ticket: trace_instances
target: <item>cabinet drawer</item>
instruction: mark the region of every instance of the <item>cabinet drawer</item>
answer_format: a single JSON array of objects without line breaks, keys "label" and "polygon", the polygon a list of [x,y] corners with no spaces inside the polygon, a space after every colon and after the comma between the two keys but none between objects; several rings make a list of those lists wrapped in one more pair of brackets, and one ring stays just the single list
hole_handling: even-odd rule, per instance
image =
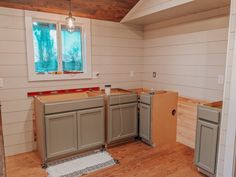
[{"label": "cabinet drawer", "polygon": [[141,94],[140,97],[140,102],[142,103],[149,104],[150,106],[151,102],[151,96],[147,94]]},{"label": "cabinet drawer", "polygon": [[137,98],[137,94],[130,94],[126,95],[113,95],[109,96],[109,105],[115,105],[128,103],[137,102],[138,96]]},{"label": "cabinet drawer", "polygon": [[80,110],[93,108],[100,107],[104,106],[104,98],[102,97],[98,97],[100,98],[96,98],[88,99],[89,98],[74,101],[70,101],[64,102],[53,103],[45,104],[45,114],[50,114],[62,112],[66,112],[71,111]]},{"label": "cabinet drawer", "polygon": [[220,117],[221,111],[216,109],[209,108],[205,106],[200,106],[202,105],[198,106],[198,119],[204,120],[216,123],[219,123],[220,121]]}]

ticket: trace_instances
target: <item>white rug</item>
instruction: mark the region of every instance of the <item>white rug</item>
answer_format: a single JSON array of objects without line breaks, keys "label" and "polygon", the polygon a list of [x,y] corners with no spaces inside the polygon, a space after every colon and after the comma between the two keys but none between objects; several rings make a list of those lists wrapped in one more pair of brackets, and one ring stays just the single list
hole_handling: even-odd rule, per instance
[{"label": "white rug", "polygon": [[99,151],[85,156],[74,158],[68,161],[63,161],[61,164],[60,162],[55,164],[56,165],[50,165],[49,163],[49,167],[45,170],[48,172],[48,177],[76,177],[81,176],[88,173],[111,166],[112,166],[117,163],[117,161],[113,159],[109,153],[105,151]]}]

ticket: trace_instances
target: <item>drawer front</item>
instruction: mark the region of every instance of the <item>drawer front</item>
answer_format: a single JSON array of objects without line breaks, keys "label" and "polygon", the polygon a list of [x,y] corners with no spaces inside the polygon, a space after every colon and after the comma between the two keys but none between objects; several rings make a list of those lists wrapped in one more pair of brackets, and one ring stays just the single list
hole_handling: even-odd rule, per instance
[{"label": "drawer front", "polygon": [[140,97],[140,102],[142,103],[149,104],[150,106],[151,102],[151,96],[147,94],[141,94]]},{"label": "drawer front", "polygon": [[137,98],[137,94],[129,94],[127,95],[113,95],[109,96],[109,105],[113,105],[122,104],[128,103],[137,102],[138,96]]},{"label": "drawer front", "polygon": [[77,110],[90,109],[90,108],[103,107],[104,105],[104,99],[102,96],[101,98],[85,99],[78,100],[76,101],[72,101],[56,103],[45,104],[45,114],[50,114],[54,113],[65,112]]},{"label": "drawer front", "polygon": [[198,119],[204,120],[216,123],[219,123],[220,121],[221,111],[216,109],[214,109],[204,106],[198,106]]}]

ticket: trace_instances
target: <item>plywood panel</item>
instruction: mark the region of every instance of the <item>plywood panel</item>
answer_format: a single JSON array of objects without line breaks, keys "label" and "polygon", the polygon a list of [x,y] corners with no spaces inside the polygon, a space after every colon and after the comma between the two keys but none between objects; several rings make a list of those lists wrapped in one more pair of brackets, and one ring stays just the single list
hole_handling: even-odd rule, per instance
[{"label": "plywood panel", "polygon": [[196,126],[197,116],[197,105],[200,104],[207,103],[207,101],[195,99],[187,98],[183,97],[179,97],[178,101],[178,105],[177,132],[177,141],[182,143],[194,149],[195,145]]}]

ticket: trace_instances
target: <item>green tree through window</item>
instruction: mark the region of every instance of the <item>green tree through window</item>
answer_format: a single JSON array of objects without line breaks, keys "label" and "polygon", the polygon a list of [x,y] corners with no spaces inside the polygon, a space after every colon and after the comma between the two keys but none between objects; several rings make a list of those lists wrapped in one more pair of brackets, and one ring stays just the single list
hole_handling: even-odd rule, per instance
[{"label": "green tree through window", "polygon": [[57,37],[56,24],[47,23],[41,22],[34,22],[33,25],[33,30],[34,48],[34,52],[35,70],[37,73],[54,72],[58,71],[58,63],[57,44]]}]

